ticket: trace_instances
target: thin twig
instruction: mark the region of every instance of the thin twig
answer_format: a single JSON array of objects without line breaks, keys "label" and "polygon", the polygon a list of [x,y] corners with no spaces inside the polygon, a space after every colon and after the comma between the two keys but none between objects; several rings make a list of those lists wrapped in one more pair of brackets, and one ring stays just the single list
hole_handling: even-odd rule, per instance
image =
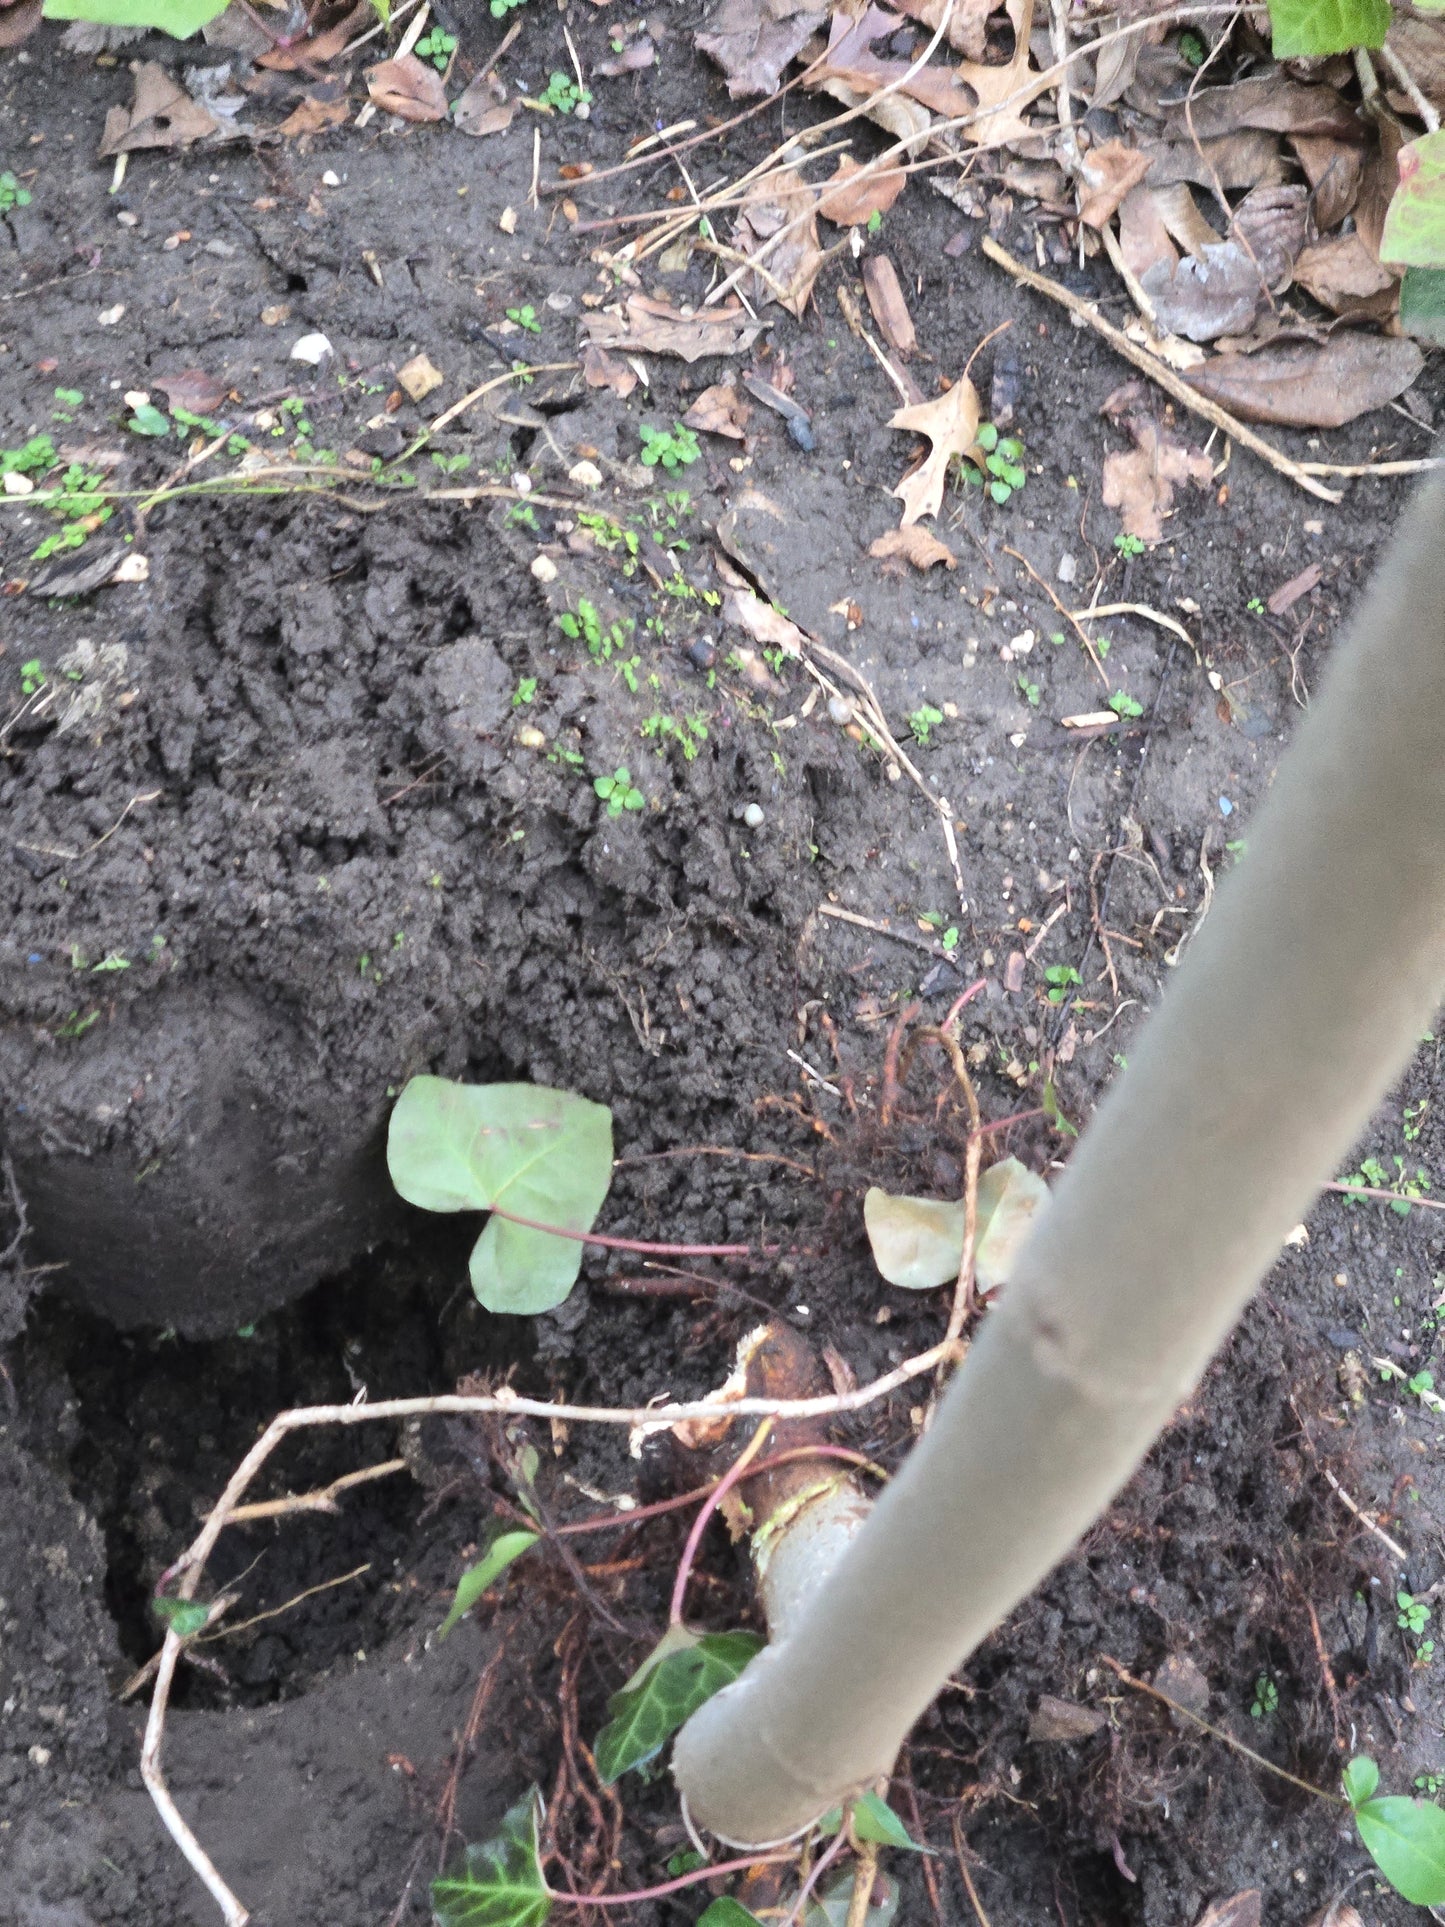
[{"label": "thin twig", "polygon": [[1440,119],[1437,111],[1425,95],[1396,50],[1386,42],[1379,50],[1380,54],[1393,77],[1411,101],[1412,107],[1424,123],[1429,133],[1437,133],[1440,128]]},{"label": "thin twig", "polygon": [[980,246],[985,256],[1022,283],[1078,316],[1119,354],[1145,373],[1183,407],[1207,420],[1312,495],[1336,505],[1344,498],[1340,493],[1327,488],[1304,468],[1208,397],[1199,393],[1163,362],[1133,342],[1098,313],[1095,307],[1044,275],[1019,262],[991,236],[985,235]]},{"label": "thin twig", "polygon": [[228,1524],[238,1524],[308,1512],[336,1513],[339,1509],[335,1501],[343,1492],[359,1485],[386,1477],[407,1469],[408,1460],[398,1457],[339,1477],[326,1487],[302,1494],[288,1495],[268,1501],[260,1501],[237,1507],[229,1516]]},{"label": "thin twig", "polygon": [[1366,1514],[1343,1487],[1330,1469],[1322,1464],[1319,1468],[1329,1485],[1344,1506],[1376,1539],[1380,1541],[1402,1567],[1408,1564],[1408,1554],[1388,1533]]},{"label": "thin twig", "polygon": [[1032,579],[1049,597],[1057,612],[1071,623],[1106,690],[1112,685],[1092,639],[1082,627],[1076,615],[1067,609],[1049,583],[1041,577],[1024,555],[1018,550],[1006,546],[1004,552],[1020,563]]},{"label": "thin twig", "polygon": [[703,1533],[709,1520],[726,1494],[741,1478],[760,1451],[773,1427],[772,1419],[764,1419],[732,1465],[714,1487],[696,1516],[685,1543],[675,1579],[669,1610],[669,1626],[682,1626],[687,1584]]},{"label": "thin twig", "polygon": [[955,962],[955,958],[939,944],[916,935],[911,932],[894,929],[885,923],[835,905],[824,902],[816,906],[818,914],[830,919],[848,923],[894,941],[909,945],[940,961]]},{"label": "thin twig", "polygon": [[952,1817],[951,1824],[955,1846],[956,1860],[967,1895],[977,1917],[978,1927],[991,1927],[991,1923],[978,1895],[967,1864],[967,1848],[962,1836],[961,1820],[956,1810]]},{"label": "thin twig", "polygon": [[1365,1197],[1394,1204],[1402,1203],[1423,1208],[1445,1211],[1445,1201],[1410,1194],[1400,1191],[1340,1181],[1330,1181],[1321,1186],[1322,1190],[1334,1193]]}]

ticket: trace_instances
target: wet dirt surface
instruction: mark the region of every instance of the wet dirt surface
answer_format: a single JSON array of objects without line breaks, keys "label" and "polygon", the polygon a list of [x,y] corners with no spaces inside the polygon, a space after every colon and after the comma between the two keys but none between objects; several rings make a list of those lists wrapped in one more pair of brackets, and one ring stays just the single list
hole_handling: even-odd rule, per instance
[{"label": "wet dirt surface", "polygon": [[[647,357],[650,384],[624,401],[561,370],[494,393],[443,429],[413,465],[428,491],[530,475],[530,521],[504,499],[191,499],[125,511],[93,541],[131,537],[150,575],[69,601],[17,592],[0,601],[0,1134],[28,1235],[0,1268],[0,1923],[166,1927],[215,1917],[138,1784],[140,1704],[116,1694],[156,1644],[147,1599],[264,1423],[288,1404],[424,1393],[508,1369],[527,1391],[625,1404],[716,1385],[760,1304],[782,1310],[865,1379],[932,1341],[940,1305],[880,1285],[860,1234],[865,1185],[956,1193],[960,1145],[932,1128],[942,1069],[922,1061],[893,1128],[875,1122],[888,1028],[915,996],[934,1022],[981,976],[963,1023],[990,1118],[1034,1107],[1050,1060],[1065,1114],[1084,1121],[1236,845],[1402,494],[1368,480],[1332,509],[1236,454],[1148,554],[1119,556],[1097,485],[1121,363],[979,257],[979,224],[916,184],[883,227],[927,353],[912,366],[925,391],[1010,320],[1029,482],[1007,509],[961,497],[950,570],[895,576],[870,556],[913,442],[886,425],[898,399],[836,302],[858,273],[846,255],[823,272],[816,311],[770,329],[814,426],[808,453],[766,412],[674,476],[639,467],[639,422],[667,427],[729,364]],[[1297,1774],[1330,1785],[1343,1746],[1373,1751],[1392,1790],[1444,1769],[1439,1695],[1393,1605],[1443,1576],[1436,1418],[1368,1360],[1429,1364],[1441,1259],[1434,1215],[1328,1199],[1151,1461],[1075,1556],[974,1658],[917,1733],[908,1759],[943,1920],[969,1920],[949,1823],[957,1813],[991,1922],[1190,1927],[1210,1900],[1259,1885],[1267,1919],[1301,1927],[1365,1862],[1334,1818],[1115,1684],[1104,1655],[1143,1675],[1187,1656],[1208,1681],[1210,1718]],[[267,450],[393,455],[509,360],[572,361],[585,298],[614,288],[551,201],[528,205],[533,163],[612,162],[653,118],[728,111],[725,91],[670,15],[656,76],[598,83],[590,122],[518,120],[491,140],[375,123],[297,144],[135,156],[118,194],[93,148],[130,75],[38,40],[0,59],[0,165],[25,177],[32,203],[0,218],[0,447],[48,431],[79,462],[118,454],[122,486],[154,487],[185,459],[130,433],[122,396],[187,367],[224,381]],[[457,1831],[476,1839],[528,1782],[559,1784],[559,1700],[589,1737],[662,1618],[682,1529],[666,1520],[607,1541],[586,1594],[555,1560],[440,1646],[433,1637],[458,1571],[509,1491],[485,1434],[373,1426],[295,1444],[255,1496],[308,1489],[400,1453],[411,1468],[348,1494],[338,1514],[236,1528],[211,1568],[252,1624],[182,1671],[167,1743],[175,1796],[258,1921],[420,1921],[456,1742],[486,1681],[479,1745],[455,1792]],[[639,1239],[798,1245],[731,1273],[747,1300],[594,1251],[568,1304],[528,1328],[481,1313],[464,1289],[469,1226],[428,1223],[389,1197],[380,1146],[391,1094],[415,1071],[562,1085],[613,1105],[619,1165],[603,1228]],[[796,664],[741,666],[712,531],[724,515],[762,590],[857,669],[959,827],[964,911],[930,800],[818,700]],[[584,1780],[558,1841],[581,1875],[644,1885],[678,1844],[664,1783],[613,1806]],[[660,1498],[685,1470],[575,1430],[548,1462],[542,1493],[560,1516],[620,1490]],[[1360,1152],[1439,1172],[1431,1042]],[[1137,616],[1109,621],[1104,677],[1012,549],[1070,606],[1137,602],[1185,623],[1190,641]],[[1339,460],[1426,452],[1420,426],[1384,413],[1328,438]],[[735,1625],[751,1610],[737,1561],[719,1544],[698,1574],[698,1615]],[[1085,1742],[1028,1738],[1041,1693],[1101,1707],[1111,1725]],[[667,166],[578,198],[585,219],[657,205],[677,178]],[[51,520],[21,504],[0,520],[0,579],[23,580]],[[912,1437],[908,1396],[866,1414],[851,1440],[894,1460]],[[710,155],[716,176],[759,160],[783,130],[776,107]],[[1141,713],[1084,746],[1057,723],[1122,691]],[[1409,1549],[1406,1577],[1332,1494],[1324,1466]],[[432,397],[385,412],[398,367],[423,351],[446,378]],[[540,16],[519,41],[515,77],[541,84],[562,43]],[[1315,560],[1322,583],[1280,619],[1248,608]],[[592,653],[555,620],[587,599],[618,648]],[[610,816],[592,781],[624,766],[645,807]],[[1035,1120],[1005,1142],[1041,1170],[1066,1148]],[[1414,1917],[1367,1878],[1352,1896],[1371,1926]],[[711,268],[698,257],[646,285],[698,300]],[[588,67],[607,47],[603,16],[566,19]],[[568,473],[581,459],[605,478],[581,523]],[[700,1146],[786,1155],[817,1174],[694,1152]],[[318,373],[287,358],[315,330],[337,351]],[[932,1917],[923,1875],[906,1871],[906,1918]],[[634,1917],[691,1921],[699,1896]],[[1080,973],[1051,1004],[1047,968]],[[1074,282],[1113,298],[1094,263]]]}]

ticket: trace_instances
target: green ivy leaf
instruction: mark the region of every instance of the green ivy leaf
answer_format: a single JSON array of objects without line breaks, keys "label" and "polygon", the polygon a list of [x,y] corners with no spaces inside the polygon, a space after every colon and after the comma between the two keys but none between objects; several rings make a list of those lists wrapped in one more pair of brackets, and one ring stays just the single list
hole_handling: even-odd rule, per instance
[{"label": "green ivy leaf", "polygon": [[1445,346],[1445,270],[1416,267],[1406,267],[1400,293],[1400,320],[1403,331],[1414,339],[1436,346]]},{"label": "green ivy leaf", "polygon": [[1342,1772],[1343,1791],[1352,1808],[1357,1808],[1370,1800],[1376,1792],[1379,1780],[1378,1767],[1372,1758],[1363,1755],[1352,1758]]},{"label": "green ivy leaf", "polygon": [[852,1813],[852,1830],[856,1839],[916,1852],[926,1851],[912,1839],[900,1818],[876,1792],[868,1791],[854,1802]]},{"label": "green ivy leaf", "polygon": [[209,1606],[203,1602],[167,1597],[156,1597],[152,1602],[152,1608],[165,1625],[181,1639],[187,1639],[199,1633],[206,1626],[209,1615]]},{"label": "green ivy leaf", "polygon": [[653,1758],[697,1708],[740,1674],[764,1643],[756,1635],[742,1631],[698,1636],[674,1625],[620,1691],[609,1700],[609,1721],[597,1738],[594,1753],[603,1784],[612,1784],[625,1772]]},{"label": "green ivy leaf", "polygon": [[155,28],[180,39],[188,38],[223,12],[228,0],[45,0],[42,13],[46,19],[80,19],[108,26]]},{"label": "green ivy leaf", "polygon": [[431,1894],[436,1927],[541,1927],[551,1914],[552,1898],[542,1873],[538,1839],[540,1796],[534,1788],[504,1816],[499,1834],[483,1844],[469,1846],[455,1869],[432,1883]]},{"label": "green ivy leaf", "polygon": [[[845,1873],[822,1894],[809,1903],[802,1927],[846,1927],[856,1876],[850,1871]],[[866,1927],[891,1927],[899,1908],[900,1890],[898,1883],[881,1874],[875,1882],[875,1896],[882,1889],[883,1899],[871,1901],[864,1917]]]},{"label": "green ivy leaf", "polygon": [[1445,131],[1436,131],[1401,147],[1398,157],[1399,183],[1387,209],[1380,245],[1381,261],[1388,265],[1436,269],[1445,268]]},{"label": "green ivy leaf", "polygon": [[1316,56],[1349,51],[1357,46],[1376,47],[1383,45],[1390,22],[1389,0],[1269,0],[1273,53],[1276,59]]},{"label": "green ivy leaf", "polygon": [[518,1558],[536,1544],[540,1535],[523,1529],[502,1533],[492,1542],[482,1560],[466,1569],[460,1577],[452,1604],[438,1632],[438,1640],[444,1639],[461,1618],[465,1616],[501,1574]]},{"label": "green ivy leaf", "polygon": [[170,433],[171,423],[167,416],[150,402],[136,407],[127,425],[130,431],[142,436],[154,438],[165,437]]},{"label": "green ivy leaf", "polygon": [[[501,1208],[578,1234],[590,1230],[610,1187],[613,1154],[611,1110],[570,1093],[526,1084],[467,1085],[421,1075],[408,1081],[391,1114],[387,1154],[389,1172],[399,1195],[421,1208],[441,1212]],[[584,1248],[578,1238],[564,1238],[492,1217],[476,1243],[469,1262],[472,1287],[481,1305],[494,1312],[536,1315],[564,1302],[577,1280]]]},{"label": "green ivy leaf", "polygon": [[1389,1883],[1411,1904],[1429,1907],[1445,1905],[1445,1811],[1433,1803],[1399,1796],[1369,1799],[1355,1808],[1355,1818],[1361,1841]]},{"label": "green ivy leaf", "polygon": [[697,1927],[761,1927],[757,1916],[731,1896],[720,1896],[712,1901],[697,1923]]}]

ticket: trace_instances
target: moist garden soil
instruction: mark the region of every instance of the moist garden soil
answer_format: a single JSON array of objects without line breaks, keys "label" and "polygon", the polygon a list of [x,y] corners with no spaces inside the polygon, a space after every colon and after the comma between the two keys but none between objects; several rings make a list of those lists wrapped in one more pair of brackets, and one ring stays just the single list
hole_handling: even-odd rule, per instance
[{"label": "moist garden soil", "polygon": [[[492,390],[416,455],[417,490],[136,501],[94,536],[145,557],[146,577],[68,596],[27,589],[50,518],[13,504],[0,523],[0,1127],[7,1221],[0,1223],[0,1921],[42,1927],[169,1927],[215,1914],[160,1827],[137,1773],[144,1698],[120,1696],[159,1638],[147,1601],[261,1426],[288,1405],[446,1391],[465,1378],[621,1406],[709,1390],[766,1307],[862,1382],[935,1339],[946,1307],[882,1285],[861,1236],[866,1184],[957,1196],[964,1138],[945,1063],[925,1050],[892,1094],[884,1062],[902,1012],[936,1023],[978,978],[961,1022],[988,1118],[1035,1110],[1049,1070],[1066,1117],[1083,1124],[1229,864],[1247,856],[1248,819],[1403,495],[1369,479],[1329,507],[1238,453],[1144,555],[1120,556],[1098,485],[1122,363],[980,256],[984,219],[1031,259],[1037,210],[1021,199],[974,222],[916,181],[869,245],[895,260],[924,349],[912,367],[926,393],[1006,321],[973,370],[1012,388],[1029,480],[1008,506],[952,495],[942,528],[958,567],[898,575],[870,556],[913,443],[886,425],[898,399],[838,303],[859,269],[840,254],[801,322],[772,310],[753,363],[812,413],[808,452],[765,410],[675,474],[639,465],[641,423],[665,429],[734,363],[645,357],[649,382],[624,399],[564,368]],[[903,1919],[969,1921],[954,1826],[993,1927],[1190,1927],[1212,1901],[1258,1886],[1267,1921],[1300,1927],[1345,1886],[1369,1924],[1413,1915],[1374,1882],[1342,1816],[1171,1720],[1107,1669],[1198,1668],[1213,1720],[1292,1772],[1328,1788],[1349,1750],[1373,1751],[1391,1791],[1445,1770],[1441,1693],[1395,1605],[1445,1576],[1436,1418],[1370,1359],[1429,1369],[1440,1290],[1436,1219],[1327,1198],[1208,1377],[1104,1522],[963,1669],[915,1734],[894,1799],[942,1857],[903,1869]],[[130,433],[125,395],[199,368],[266,446],[392,457],[510,361],[573,362],[581,316],[616,283],[545,186],[563,164],[612,165],[645,128],[730,111],[682,10],[651,22],[659,67],[595,85],[589,121],[520,115],[490,139],[379,120],[304,140],[134,155],[121,187],[94,154],[106,110],[130,99],[132,53],[180,70],[208,56],[158,39],[101,60],[61,51],[55,27],[0,58],[0,159],[32,196],[0,217],[0,446],[47,432],[79,463],[119,453],[124,487],[174,481],[184,452]],[[443,1838],[480,1838],[530,1781],[555,1796],[556,1846],[580,1887],[648,1885],[681,1839],[665,1779],[599,1791],[584,1753],[614,1692],[660,1629],[683,1528],[671,1518],[585,1541],[584,1569],[539,1552],[445,1644],[434,1637],[460,1568],[514,1496],[503,1467],[528,1435],[543,1453],[538,1492],[557,1519],[698,1482],[680,1450],[600,1428],[513,1433],[438,1422],[305,1435],[252,1495],[305,1490],[395,1456],[407,1464],[318,1514],[232,1528],[210,1567],[247,1624],[182,1669],[166,1740],[175,1796],[235,1889],[264,1923],[421,1921]],[[464,1282],[472,1224],[424,1219],[391,1196],[381,1153],[391,1097],[416,1072],[561,1085],[613,1106],[619,1167],[601,1228],[622,1238],[783,1246],[741,1265],[591,1251],[569,1302],[531,1323],[483,1313]],[[723,625],[717,524],[767,597],[856,667],[959,828],[965,912],[931,802],[801,671]],[[1431,1040],[1360,1153],[1445,1173]],[[564,60],[564,20],[587,70],[608,51],[609,13],[527,9],[508,73],[535,91]],[[1411,401],[1329,438],[1341,460],[1423,453],[1441,384],[1431,363]],[[1109,624],[1108,690],[1021,557],[1071,606],[1125,600],[1174,616],[1192,640],[1133,616]],[[708,183],[753,163],[814,108],[787,100],[693,157]],[[749,1623],[746,1575],[718,1533],[690,1595],[699,1622]],[[666,161],[575,197],[583,221],[665,206],[681,175]],[[840,1435],[895,1464],[924,1416],[911,1386]],[[1092,1738],[1031,1738],[1044,1694],[1106,1714]],[[1058,724],[1116,689],[1141,712],[1085,743]],[[1047,1171],[1069,1142],[1035,1116],[995,1142]],[[605,658],[557,622],[585,598],[626,642]],[[696,303],[712,270],[702,255],[643,284]],[[484,8],[460,10],[462,55],[475,66],[500,34]],[[1333,1493],[1326,1470],[1409,1550],[1405,1570]],[[1314,561],[1319,585],[1278,618],[1264,599]],[[422,353],[445,379],[417,405],[395,376]],[[612,814],[594,784],[624,768],[643,805]],[[1058,278],[1113,303],[1107,271],[1091,262]],[[628,1917],[693,1921],[698,1891]],[[319,370],[288,357],[308,332],[332,344]],[[603,475],[587,509],[577,463]]]}]

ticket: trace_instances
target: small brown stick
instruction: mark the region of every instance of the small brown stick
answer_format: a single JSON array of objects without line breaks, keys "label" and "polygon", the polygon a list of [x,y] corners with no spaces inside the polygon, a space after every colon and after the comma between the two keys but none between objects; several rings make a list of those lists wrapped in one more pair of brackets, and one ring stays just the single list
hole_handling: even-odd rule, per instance
[{"label": "small brown stick", "polygon": [[912,946],[941,961],[953,961],[948,952],[944,951],[938,943],[927,940],[910,932],[893,929],[887,924],[835,905],[824,902],[816,906],[817,914],[868,930],[880,936]]},{"label": "small brown stick", "polygon": [[985,256],[1022,283],[1078,316],[1120,355],[1146,374],[1183,407],[1207,420],[1312,495],[1336,505],[1343,499],[1341,492],[1328,489],[1307,470],[1209,398],[1199,393],[1159,359],[1140,347],[1098,313],[1095,307],[1044,275],[1021,264],[991,236],[985,235],[980,246]]},{"label": "small brown stick", "polygon": [[441,1842],[438,1866],[444,1862],[449,1841],[455,1826],[455,1810],[460,1781],[480,1731],[486,1708],[495,1687],[498,1670],[506,1652],[505,1644],[499,1644],[479,1676],[463,1731],[458,1739],[446,1785],[438,1807],[437,1818]]},{"label": "small brown stick", "polygon": [[1358,1185],[1341,1181],[1329,1181],[1321,1189],[1334,1193],[1365,1197],[1391,1203],[1406,1203],[1428,1209],[1445,1210],[1445,1201],[1415,1196],[1386,1188]]},{"label": "small brown stick", "polygon": [[1312,1635],[1322,1679],[1331,1708],[1336,1749],[1343,1752],[1345,1745],[1345,1728],[1338,1696],[1337,1685],[1324,1643],[1316,1609],[1303,1588],[1299,1587],[1309,1619]]},{"label": "small brown stick", "polygon": [[194,1644],[210,1643],[231,1637],[264,1622],[284,1615],[311,1597],[338,1587],[359,1577],[370,1570],[371,1562],[367,1561],[346,1573],[319,1583],[290,1598],[281,1605],[225,1627],[214,1633],[203,1632],[194,1636]]},{"label": "small brown stick", "polygon": [[[933,1915],[938,1927],[946,1927],[932,1854],[928,1852],[922,1855],[922,1869]],[[921,1844],[926,1840],[916,1789],[911,1775],[911,1762],[908,1776],[902,1783],[909,1802],[914,1836]]]},{"label": "small brown stick", "polygon": [[854,1883],[845,1920],[844,1927],[864,1927],[868,1914],[878,1867],[879,1847],[876,1841],[869,1840],[860,1843],[854,1875]]},{"label": "small brown stick", "polygon": [[1124,615],[1134,615],[1165,629],[1184,641],[1194,654],[1197,660],[1201,660],[1201,652],[1190,634],[1181,623],[1174,618],[1147,605],[1133,602],[1120,602],[1095,606],[1074,612],[1064,611],[1074,623]]},{"label": "small brown stick", "polygon": [[1066,608],[1049,583],[1039,575],[1024,555],[1015,549],[1006,546],[1004,552],[1020,563],[1032,579],[1049,597],[1058,613],[1071,623],[1105,688],[1110,688],[1110,680],[1097,653],[1094,643],[1074,613]]},{"label": "small brown stick", "polygon": [[956,1810],[950,1819],[955,1848],[956,1860],[962,1881],[980,1927],[991,1927],[991,1923],[978,1895],[967,1864],[967,1848],[962,1836],[961,1820]]},{"label": "small brown stick", "polygon": [[335,1500],[344,1492],[356,1486],[386,1477],[407,1469],[407,1460],[399,1457],[340,1476],[326,1487],[302,1494],[287,1495],[274,1500],[254,1502],[237,1507],[228,1517],[227,1524],[231,1525],[307,1512],[336,1513],[340,1510]]},{"label": "small brown stick", "polygon": [[1321,1465],[1320,1470],[1337,1497],[1356,1520],[1378,1539],[1402,1567],[1408,1563],[1408,1556],[1404,1549],[1380,1526],[1365,1513],[1345,1490],[1329,1468]]},{"label": "small brown stick", "polygon": [[779,1164],[815,1181],[817,1177],[816,1171],[801,1162],[783,1154],[749,1152],[734,1147],[706,1145],[680,1147],[647,1154],[636,1154],[614,1160],[614,1169],[668,1159],[701,1156],[729,1157],[746,1161]]},{"label": "small brown stick", "polygon": [[1425,95],[1396,50],[1387,43],[1378,50],[1394,79],[1410,99],[1413,109],[1423,121],[1429,134],[1440,130],[1440,119],[1437,111]]},{"label": "small brown stick", "polygon": [[1343,1797],[1316,1786],[1284,1770],[1222,1729],[1217,1727],[1157,1688],[1133,1676],[1118,1661],[1101,1653],[1100,1658],[1124,1684],[1155,1699],[1237,1753],[1296,1788],[1335,1805],[1348,1808],[1349,1804]]}]

